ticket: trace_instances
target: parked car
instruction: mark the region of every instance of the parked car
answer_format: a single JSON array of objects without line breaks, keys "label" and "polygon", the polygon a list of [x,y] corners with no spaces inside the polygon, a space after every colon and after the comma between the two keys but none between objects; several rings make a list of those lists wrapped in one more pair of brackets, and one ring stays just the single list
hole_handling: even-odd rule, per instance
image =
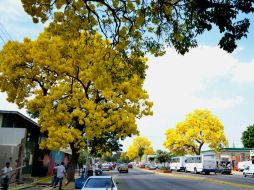
[{"label": "parked car", "polygon": [[157,165],[155,164],[149,164],[148,167],[149,170],[156,170],[157,169]]},{"label": "parked car", "polygon": [[128,166],[125,164],[120,164],[118,168],[119,173],[125,172],[128,173]]},{"label": "parked car", "polygon": [[141,168],[145,168],[145,164],[141,164],[143,163],[139,164],[140,169]]},{"label": "parked car", "polygon": [[118,190],[116,183],[114,181],[111,176],[92,176],[88,178],[84,184],[84,185],[81,190],[109,190],[107,189],[114,190]]},{"label": "parked car", "polygon": [[215,172],[217,173],[226,174],[230,175],[232,171],[231,164],[230,162],[222,162],[218,167]]},{"label": "parked car", "polygon": [[108,164],[102,164],[102,169],[101,167],[102,171],[109,171],[110,169],[110,165]]},{"label": "parked car", "polygon": [[133,168],[133,166],[130,162],[128,165],[128,168]]},{"label": "parked car", "polygon": [[230,175],[232,171],[231,167],[220,167],[216,169],[216,173],[226,174]]},{"label": "parked car", "polygon": [[254,165],[253,164],[248,166],[243,170],[243,176],[245,177],[249,176],[253,176],[254,178]]},{"label": "parked car", "polygon": [[109,164],[109,170],[113,170],[114,169],[112,164]]}]

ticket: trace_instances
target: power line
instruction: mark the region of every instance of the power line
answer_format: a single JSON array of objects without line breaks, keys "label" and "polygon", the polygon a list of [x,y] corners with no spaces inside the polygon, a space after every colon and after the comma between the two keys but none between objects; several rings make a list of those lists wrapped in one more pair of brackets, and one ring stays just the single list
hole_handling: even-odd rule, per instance
[{"label": "power line", "polygon": [[2,36],[1,35],[0,33],[0,37],[4,45],[6,43]]},{"label": "power line", "polygon": [[0,29],[5,36],[7,38],[5,39],[12,40],[12,38],[8,31],[6,29],[0,21]]},{"label": "power line", "polygon": [[12,40],[12,37],[11,36],[5,28],[1,22],[0,23],[0,38],[4,45],[5,44],[6,44],[7,41]]}]

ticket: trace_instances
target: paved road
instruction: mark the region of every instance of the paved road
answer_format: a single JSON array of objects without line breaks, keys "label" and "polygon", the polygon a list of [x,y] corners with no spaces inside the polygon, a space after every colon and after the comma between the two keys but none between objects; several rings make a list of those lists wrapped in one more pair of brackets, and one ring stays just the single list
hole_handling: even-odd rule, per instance
[{"label": "paved road", "polygon": [[[119,184],[119,190],[228,190],[242,190],[254,187],[253,182],[254,178],[244,178],[241,176],[226,176],[218,175],[214,176],[210,175],[209,176],[201,175],[197,175],[193,176],[191,173],[187,175],[183,174],[164,175],[156,174],[142,170],[138,169],[130,169],[129,173],[125,173],[119,174],[117,171],[105,172],[108,175],[112,175]],[[239,186],[235,184],[242,184],[244,186]],[[242,182],[240,183],[236,181]]]},{"label": "paved road", "polygon": [[217,174],[215,175],[211,173],[211,175],[201,175],[200,173],[200,175],[188,173],[184,173],[184,174],[180,172],[173,172],[173,174],[178,175],[183,175],[194,176],[194,177],[196,176],[203,177],[211,179],[222,180],[224,181],[236,183],[249,185],[253,185],[254,188],[254,178],[252,177],[243,177],[243,175],[225,175]]}]

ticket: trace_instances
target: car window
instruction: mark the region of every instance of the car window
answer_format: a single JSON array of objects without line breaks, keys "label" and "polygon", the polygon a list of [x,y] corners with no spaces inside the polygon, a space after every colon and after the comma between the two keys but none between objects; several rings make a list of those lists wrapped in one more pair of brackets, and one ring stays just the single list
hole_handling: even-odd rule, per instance
[{"label": "car window", "polygon": [[111,187],[115,187],[113,181],[109,178],[90,178],[92,179],[88,179],[87,184],[86,182],[85,187],[90,188],[102,188]]}]

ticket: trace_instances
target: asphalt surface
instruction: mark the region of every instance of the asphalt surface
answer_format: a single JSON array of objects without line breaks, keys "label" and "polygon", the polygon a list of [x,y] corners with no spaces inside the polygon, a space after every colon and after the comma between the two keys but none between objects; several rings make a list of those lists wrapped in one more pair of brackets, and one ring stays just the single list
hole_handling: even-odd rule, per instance
[{"label": "asphalt surface", "polygon": [[[184,175],[188,175],[193,176],[198,176],[207,178],[212,179],[221,180],[229,182],[237,183],[240,184],[253,185],[253,189],[254,187],[254,178],[252,177],[243,177],[243,175],[223,175],[219,174],[213,175],[215,174],[207,175],[200,175],[188,173],[184,173]],[[174,172],[174,174],[179,175],[183,175],[181,172]]]},{"label": "asphalt surface", "polygon": [[121,190],[233,190],[254,189],[254,178],[245,178],[242,176],[237,176],[229,175],[227,176],[218,174],[216,175],[203,175],[179,173],[167,174],[158,174],[138,169],[130,169],[128,173],[123,173],[119,174],[116,170],[108,172],[103,172],[107,175],[112,175],[118,183],[118,189]]}]

